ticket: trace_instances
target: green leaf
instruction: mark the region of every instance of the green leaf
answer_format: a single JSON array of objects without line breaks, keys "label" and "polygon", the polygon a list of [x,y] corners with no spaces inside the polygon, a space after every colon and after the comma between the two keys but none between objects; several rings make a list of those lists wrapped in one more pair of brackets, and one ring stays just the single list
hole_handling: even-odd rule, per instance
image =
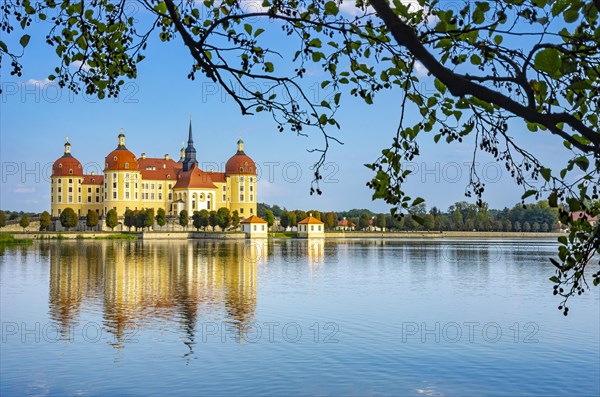
[{"label": "green leaf", "polygon": [[265,62],[265,71],[270,73],[274,71],[274,65],[270,62]]},{"label": "green leaf", "polygon": [[24,49],[27,46],[30,40],[30,35],[26,34],[22,36],[19,42]]},{"label": "green leaf", "polygon": [[324,8],[326,16],[327,15],[336,15],[339,13],[339,9],[335,1],[329,1],[325,4],[325,8]]},{"label": "green leaf", "polygon": [[524,200],[525,199],[536,194],[537,192],[536,190],[530,189],[532,190],[527,190],[522,196],[521,198]]},{"label": "green leaf", "polygon": [[254,34],[255,39],[257,37],[265,31],[264,29],[260,28],[256,30]]},{"label": "green leaf", "polygon": [[548,182],[550,180],[551,176],[551,170],[547,168],[541,168],[540,171],[540,173],[544,179]]},{"label": "green leaf", "polygon": [[553,48],[546,48],[536,54],[534,61],[534,67],[538,70],[549,74],[554,77],[559,77],[558,73],[560,69],[561,63],[560,55],[559,51]]},{"label": "green leaf", "polygon": [[250,35],[252,35],[252,25],[248,24],[244,24],[244,30]]},{"label": "green leaf", "polygon": [[447,89],[445,85],[438,79],[436,78],[434,81],[434,85],[437,90],[443,94],[445,93]]}]

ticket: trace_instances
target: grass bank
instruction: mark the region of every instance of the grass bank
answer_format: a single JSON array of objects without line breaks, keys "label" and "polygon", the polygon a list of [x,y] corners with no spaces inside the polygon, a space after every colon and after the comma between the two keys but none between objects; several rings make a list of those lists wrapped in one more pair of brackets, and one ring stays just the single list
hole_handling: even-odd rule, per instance
[{"label": "grass bank", "polygon": [[290,232],[285,231],[287,232],[269,232],[269,238],[296,238],[297,236],[297,232],[288,231]]},{"label": "grass bank", "polygon": [[0,246],[24,245],[28,245],[33,243],[33,239],[15,239],[13,235],[9,233],[4,232],[0,232]]}]

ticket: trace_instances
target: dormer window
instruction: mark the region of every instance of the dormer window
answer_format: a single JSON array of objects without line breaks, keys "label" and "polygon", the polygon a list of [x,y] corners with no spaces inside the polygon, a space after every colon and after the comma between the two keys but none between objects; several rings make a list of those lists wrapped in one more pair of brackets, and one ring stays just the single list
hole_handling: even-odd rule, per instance
[{"label": "dormer window", "polygon": [[129,163],[125,163],[125,169],[129,169]]},{"label": "dormer window", "polygon": [[59,166],[59,168],[62,168],[62,163],[60,163]]},{"label": "dormer window", "polygon": [[240,172],[243,172],[243,167],[240,167],[239,171],[240,169]]},{"label": "dormer window", "polygon": [[73,170],[71,169],[69,169],[69,174],[72,175],[73,174]]},{"label": "dormer window", "polygon": [[117,161],[117,156],[114,156],[113,159],[115,161]]}]

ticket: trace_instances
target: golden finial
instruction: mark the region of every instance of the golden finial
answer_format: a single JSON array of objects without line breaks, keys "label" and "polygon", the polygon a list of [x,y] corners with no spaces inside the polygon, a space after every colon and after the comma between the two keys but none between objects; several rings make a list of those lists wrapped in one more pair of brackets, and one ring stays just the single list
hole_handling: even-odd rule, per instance
[{"label": "golden finial", "polygon": [[70,137],[66,136],[66,143],[69,143],[69,138]]}]

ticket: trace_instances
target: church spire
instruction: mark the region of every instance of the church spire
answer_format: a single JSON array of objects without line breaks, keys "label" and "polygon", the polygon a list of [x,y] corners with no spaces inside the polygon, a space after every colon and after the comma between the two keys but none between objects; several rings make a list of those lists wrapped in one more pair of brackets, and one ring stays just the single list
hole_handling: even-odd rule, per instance
[{"label": "church spire", "polygon": [[187,171],[191,169],[194,164],[197,164],[196,155],[196,150],[193,144],[192,129],[192,125],[191,114],[190,116],[189,133],[187,146],[185,150],[185,157],[183,161],[183,171]]}]

